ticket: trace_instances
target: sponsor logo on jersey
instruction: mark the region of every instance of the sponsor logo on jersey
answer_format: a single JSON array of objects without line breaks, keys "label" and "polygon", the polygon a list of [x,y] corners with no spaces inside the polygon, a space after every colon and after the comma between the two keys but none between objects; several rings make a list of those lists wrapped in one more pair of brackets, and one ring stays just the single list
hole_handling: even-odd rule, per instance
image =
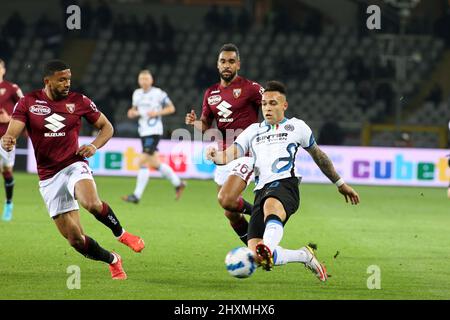
[{"label": "sponsor logo on jersey", "polygon": [[43,100],[38,100],[36,99],[35,101],[36,103],[47,104],[47,102]]},{"label": "sponsor logo on jersey", "polygon": [[213,90],[215,91],[211,91],[210,94],[215,94],[220,93],[220,90]]},{"label": "sponsor logo on jersey", "polygon": [[219,95],[214,95],[209,97],[208,98],[208,104],[211,105],[215,105],[219,103],[222,99],[223,98]]},{"label": "sponsor logo on jersey", "polygon": [[6,89],[4,88],[0,88],[0,95],[4,95],[6,93]]},{"label": "sponsor logo on jersey", "polygon": [[29,107],[29,111],[32,113],[36,115],[47,115],[51,113],[51,109],[47,106],[37,105],[33,105]]},{"label": "sponsor logo on jersey", "polygon": [[230,109],[232,105],[224,100],[217,106],[218,111],[219,109],[218,115],[222,118],[219,118],[219,122],[232,122],[233,120],[233,118],[229,118],[232,113],[232,111],[228,109]]},{"label": "sponsor logo on jersey", "polygon": [[257,144],[266,142],[270,143],[273,142],[282,141],[286,141],[288,136],[288,133],[279,133],[275,134],[271,134],[262,136],[259,136],[256,138],[256,142]]},{"label": "sponsor logo on jersey", "polygon": [[71,104],[66,104],[66,109],[67,109],[69,113],[73,113],[75,109],[75,104],[73,103],[69,103]]},{"label": "sponsor logo on jersey", "polygon": [[290,124],[286,124],[288,125],[285,125],[284,129],[287,131],[294,131],[294,126]]},{"label": "sponsor logo on jersey", "polygon": [[48,122],[45,126],[47,128],[51,130],[52,132],[43,134],[46,137],[58,137],[65,136],[65,132],[57,132],[60,130],[64,127],[67,126],[62,122],[66,119],[65,118],[55,113],[50,116],[44,119]]},{"label": "sponsor logo on jersey", "polygon": [[240,94],[241,96],[242,90],[241,88],[236,88],[238,89],[233,89],[233,94],[234,98],[239,98]]},{"label": "sponsor logo on jersey", "polygon": [[90,105],[91,109],[95,112],[98,112],[98,110],[94,102],[91,101]]}]

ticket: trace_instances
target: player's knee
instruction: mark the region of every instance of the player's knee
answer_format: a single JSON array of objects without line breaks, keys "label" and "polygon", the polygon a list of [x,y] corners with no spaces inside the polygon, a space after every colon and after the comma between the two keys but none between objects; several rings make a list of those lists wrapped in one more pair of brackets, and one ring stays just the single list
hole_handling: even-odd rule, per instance
[{"label": "player's knee", "polygon": [[101,201],[97,199],[88,199],[82,203],[82,206],[88,211],[93,214],[100,214],[102,211],[103,206]]},{"label": "player's knee", "polygon": [[219,192],[218,197],[218,201],[222,208],[223,208],[226,210],[234,210],[236,205],[236,200],[234,197],[227,193],[223,192]]},{"label": "player's knee", "polygon": [[284,211],[283,205],[281,203],[278,199],[272,198],[268,198],[264,203],[263,210],[265,215],[269,214],[280,213],[280,211]]}]

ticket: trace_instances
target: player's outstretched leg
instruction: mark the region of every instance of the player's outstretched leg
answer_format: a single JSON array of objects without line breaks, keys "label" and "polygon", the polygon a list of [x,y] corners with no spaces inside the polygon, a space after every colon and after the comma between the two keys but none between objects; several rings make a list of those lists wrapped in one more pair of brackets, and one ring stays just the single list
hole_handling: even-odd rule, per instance
[{"label": "player's outstretched leg", "polygon": [[95,218],[110,229],[120,242],[126,245],[136,252],[141,252],[145,246],[143,239],[128,232],[123,229],[118,218],[108,204],[99,199],[96,190],[94,180],[84,179],[77,182],[75,186],[75,193],[80,203],[84,208],[95,216]]},{"label": "player's outstretched leg", "polygon": [[101,247],[93,238],[83,234],[79,219],[79,215],[78,211],[73,211],[66,213],[55,216],[54,221],[58,229],[61,233],[68,241],[70,245],[82,255],[90,259],[107,263],[111,272],[112,278],[122,280],[128,278],[122,267],[122,260],[120,256],[114,252],[110,252]]},{"label": "player's outstretched leg", "polygon": [[12,219],[13,209],[13,205],[12,200],[14,184],[14,179],[12,173],[12,171],[8,170],[4,170],[3,172],[4,184],[5,188],[6,202],[5,202],[3,211],[2,220],[6,221],[10,221]]},{"label": "player's outstretched leg", "polygon": [[310,270],[320,281],[326,281],[328,277],[326,269],[324,265],[318,261],[315,251],[316,250],[316,246],[312,244],[307,245],[297,250],[291,250],[287,249],[277,246],[274,251],[274,265],[283,265],[289,263],[300,263],[304,264],[306,268]]}]

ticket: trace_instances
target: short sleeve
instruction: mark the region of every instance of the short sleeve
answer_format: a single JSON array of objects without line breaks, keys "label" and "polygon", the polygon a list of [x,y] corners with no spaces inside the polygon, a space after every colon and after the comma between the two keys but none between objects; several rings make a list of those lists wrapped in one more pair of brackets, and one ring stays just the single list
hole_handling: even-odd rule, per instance
[{"label": "short sleeve", "polygon": [[170,104],[172,104],[172,102],[168,95],[165,91],[161,91],[161,105],[162,107],[166,106]]},{"label": "short sleeve", "polygon": [[247,127],[236,139],[234,143],[238,146],[241,152],[241,156],[243,156],[248,153],[249,153],[251,141],[253,136],[255,135],[254,132],[255,125],[250,125],[252,126]]},{"label": "short sleeve", "polygon": [[311,129],[304,121],[298,120],[298,127],[297,131],[299,134],[299,143],[304,149],[308,149],[309,148],[313,145],[315,144],[315,139]]},{"label": "short sleeve", "polygon": [[252,103],[255,106],[259,108],[261,106],[262,96],[264,89],[259,83],[255,82],[252,83],[253,88]]},{"label": "short sleeve", "polygon": [[13,119],[18,120],[22,122],[26,123],[27,119],[27,109],[28,109],[26,105],[25,97],[23,97],[19,99],[19,100],[15,105],[13,110],[12,117]]},{"label": "short sleeve", "polygon": [[82,102],[82,107],[83,105],[82,111],[82,115],[88,122],[92,124],[96,122],[99,118],[101,114],[94,102],[87,97],[83,95]]},{"label": "short sleeve", "polygon": [[132,106],[137,106],[138,100],[137,102],[138,98],[138,94],[136,89],[133,93],[132,98]]},{"label": "short sleeve", "polygon": [[[12,96],[12,98],[15,104],[17,102],[20,100],[19,91],[21,94],[21,90],[20,87],[16,84],[14,84],[12,85],[14,92]],[[22,94],[23,96],[23,93]]]}]

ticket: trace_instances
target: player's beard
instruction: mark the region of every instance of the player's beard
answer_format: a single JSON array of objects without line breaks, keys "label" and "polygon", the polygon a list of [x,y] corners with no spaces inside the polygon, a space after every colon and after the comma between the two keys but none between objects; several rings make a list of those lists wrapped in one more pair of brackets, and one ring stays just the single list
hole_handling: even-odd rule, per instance
[{"label": "player's beard", "polygon": [[222,71],[220,74],[221,79],[222,79],[227,82],[229,82],[234,79],[235,75],[236,77],[236,72],[231,72],[230,75],[225,76]]},{"label": "player's beard", "polygon": [[56,89],[53,89],[52,92],[52,94],[55,100],[61,100],[67,97],[69,93],[69,91],[67,91],[67,94],[62,91],[62,90],[60,91]]}]

